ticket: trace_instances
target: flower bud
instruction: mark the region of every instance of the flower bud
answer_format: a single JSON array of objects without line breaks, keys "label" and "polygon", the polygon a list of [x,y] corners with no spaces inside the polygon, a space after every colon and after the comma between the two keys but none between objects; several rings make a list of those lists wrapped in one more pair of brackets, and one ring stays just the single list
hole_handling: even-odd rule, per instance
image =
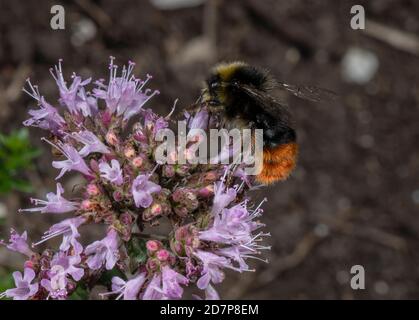
[{"label": "flower bud", "polygon": [[214,182],[218,179],[218,175],[215,171],[212,171],[205,173],[204,177],[204,181],[208,183],[210,183]]},{"label": "flower bud", "polygon": [[185,253],[183,247],[180,243],[175,243],[173,246],[173,251],[175,251],[179,256],[183,256]]},{"label": "flower bud", "polygon": [[133,147],[129,146],[124,149],[124,153],[125,157],[129,158],[133,158],[135,155],[135,149]]},{"label": "flower bud", "polygon": [[88,186],[87,184],[86,191],[89,196],[96,196],[100,194],[100,191],[96,184],[89,184]]},{"label": "flower bud", "polygon": [[142,129],[138,129],[140,130],[137,130],[133,136],[135,140],[141,143],[145,143],[145,145],[148,141],[147,137],[144,133]]},{"label": "flower bud", "polygon": [[119,218],[122,224],[123,223],[125,225],[131,225],[134,221],[134,220],[133,216],[129,213],[125,212],[126,213],[122,213]]},{"label": "flower bud", "polygon": [[159,241],[155,240],[148,240],[146,243],[146,247],[148,251],[149,254],[152,254],[159,250],[162,246],[162,245]]},{"label": "flower bud", "polygon": [[106,135],[106,141],[109,145],[116,146],[119,142],[119,140],[116,135],[111,129]]},{"label": "flower bud", "polygon": [[161,215],[163,211],[163,208],[161,204],[157,203],[154,203],[150,206],[152,207],[146,208],[143,212],[143,216],[142,214],[143,220],[148,221],[153,219]]},{"label": "flower bud", "polygon": [[113,199],[118,202],[122,201],[123,199],[123,194],[119,191],[117,190],[113,192]]},{"label": "flower bud", "polygon": [[154,272],[158,270],[159,266],[159,263],[154,259],[150,258],[147,260],[146,267],[150,272]]},{"label": "flower bud", "polygon": [[212,185],[207,185],[206,187],[202,188],[198,191],[198,195],[201,197],[207,198],[213,195],[214,195],[214,186]]},{"label": "flower bud", "polygon": [[70,293],[71,292],[76,289],[77,285],[72,281],[68,281],[67,285],[67,289]]},{"label": "flower bud", "polygon": [[189,259],[186,263],[186,273],[189,278],[196,275],[200,271],[199,268],[200,267],[195,266]]},{"label": "flower bud", "polygon": [[99,170],[99,164],[97,160],[93,159],[91,159],[90,164],[91,169],[95,172],[98,172]]},{"label": "flower bud", "polygon": [[162,249],[157,252],[156,256],[159,261],[163,262],[168,260],[170,256],[170,254],[167,250],[163,249]]},{"label": "flower bud", "polygon": [[178,175],[183,176],[187,175],[188,171],[189,173],[190,167],[187,165],[181,165],[177,167],[175,171]]},{"label": "flower bud", "polygon": [[154,203],[151,207],[151,214],[154,216],[160,215],[162,212],[162,206],[160,204],[156,203]]},{"label": "flower bud", "polygon": [[170,178],[174,176],[175,174],[175,170],[173,166],[171,165],[166,165],[162,167],[162,175],[165,177]]},{"label": "flower bud", "polygon": [[187,226],[185,226],[178,228],[175,232],[175,237],[177,241],[181,241],[185,239],[187,239],[186,238],[188,234]]},{"label": "flower bud", "polygon": [[192,246],[193,240],[195,238],[191,237],[187,237],[186,241],[185,242],[186,245],[188,246]]},{"label": "flower bud", "polygon": [[188,191],[186,194],[186,196],[185,203],[188,208],[192,210],[196,209],[198,207],[198,203],[196,195],[193,191]]},{"label": "flower bud", "polygon": [[86,199],[82,201],[81,206],[82,209],[87,211],[92,209],[93,207],[93,205],[91,201],[87,199]]},{"label": "flower bud", "polygon": [[173,192],[172,197],[173,201],[178,203],[179,205],[176,206],[174,210],[179,216],[183,217],[197,208],[199,204],[195,192],[195,190],[187,188],[178,188]]},{"label": "flower bud", "polygon": [[34,269],[34,265],[33,261],[29,260],[28,260],[24,262],[24,268],[27,268]]},{"label": "flower bud", "polygon": [[107,127],[110,125],[110,124],[112,120],[112,114],[109,112],[107,111],[102,114],[102,122],[106,128]]},{"label": "flower bud", "polygon": [[181,201],[183,198],[183,189],[179,188],[177,189],[172,193],[172,197],[173,201],[177,202],[181,202]]},{"label": "flower bud", "polygon": [[140,168],[142,166],[143,162],[143,158],[139,156],[137,157],[135,157],[132,161],[133,166],[137,168]]},{"label": "flower bud", "polygon": [[175,206],[174,211],[178,216],[183,218],[187,217],[188,213],[188,209],[185,207],[176,207]]},{"label": "flower bud", "polygon": [[148,132],[153,132],[154,127],[154,123],[150,121],[148,122],[147,122],[146,126],[146,130],[150,131]]}]

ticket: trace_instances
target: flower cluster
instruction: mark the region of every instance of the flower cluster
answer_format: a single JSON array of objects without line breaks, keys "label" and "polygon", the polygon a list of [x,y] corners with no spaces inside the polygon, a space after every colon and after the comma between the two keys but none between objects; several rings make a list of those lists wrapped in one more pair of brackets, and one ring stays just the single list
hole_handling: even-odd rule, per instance
[{"label": "flower cluster", "polygon": [[[92,81],[73,74],[71,85],[65,81],[60,61],[51,72],[59,89],[60,98],[56,106],[47,102],[35,85],[28,80],[29,90],[25,90],[37,103],[37,108],[29,111],[30,118],[23,125],[42,128],[48,132],[48,137],[42,139],[52,147],[56,157],[51,166],[59,170],[56,181],[71,172],[78,172],[86,179],[81,193],[71,199],[61,183],[56,183],[56,193],[49,192],[44,199],[30,199],[34,207],[19,210],[24,213],[39,212],[43,214],[67,215],[62,221],[51,226],[37,242],[29,245],[26,231],[21,234],[12,229],[9,241],[1,241],[7,248],[27,256],[23,272],[13,272],[16,287],[5,291],[1,296],[16,299],[66,299],[79,290],[89,291],[99,284],[109,289],[100,296],[115,299],[181,299],[184,295],[184,287],[193,286],[203,291],[206,299],[219,299],[214,286],[224,280],[224,270],[249,271],[248,258],[259,258],[260,251],[270,248],[259,243],[266,234],[259,230],[263,225],[258,219],[262,212],[261,205],[254,204],[246,195],[251,185],[249,178],[243,175],[243,165],[228,166],[213,164],[166,164],[157,162],[153,153],[160,144],[155,138],[159,130],[169,127],[171,113],[165,118],[144,107],[157,92],[146,88],[151,76],[139,79],[132,74],[135,64],[131,62],[119,72],[111,57],[109,81]],[[187,116],[190,129],[206,129],[211,122],[209,114],[204,107]],[[82,243],[81,232],[93,224],[105,225],[103,238],[88,244]],[[172,230],[166,234],[148,233],[162,223],[172,226]],[[45,248],[49,239],[60,237],[61,241],[57,249]]]}]

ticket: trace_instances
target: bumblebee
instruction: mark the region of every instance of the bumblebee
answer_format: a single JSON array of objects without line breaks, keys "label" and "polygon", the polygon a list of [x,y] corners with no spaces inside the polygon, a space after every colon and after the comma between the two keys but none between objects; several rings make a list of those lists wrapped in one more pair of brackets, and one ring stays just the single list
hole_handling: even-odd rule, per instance
[{"label": "bumblebee", "polygon": [[284,105],[276,100],[271,94],[273,88],[277,87],[287,90],[297,96],[313,101],[319,101],[334,96],[332,92],[314,87],[302,86],[296,86],[276,81],[270,77],[267,71],[241,62],[234,62],[230,63],[222,63],[214,67],[206,82],[200,98],[201,102],[208,105],[209,110],[220,114],[227,128],[238,128],[263,129],[263,167],[261,173],[256,176],[256,182],[263,184],[270,184],[287,179],[296,166],[298,151],[296,131],[292,126],[290,114]]}]

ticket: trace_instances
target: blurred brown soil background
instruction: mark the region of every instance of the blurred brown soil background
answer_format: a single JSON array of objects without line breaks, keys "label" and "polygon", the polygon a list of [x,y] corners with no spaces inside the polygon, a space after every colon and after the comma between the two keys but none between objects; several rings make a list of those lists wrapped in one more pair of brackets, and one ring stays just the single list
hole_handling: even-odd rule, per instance
[{"label": "blurred brown soil background", "polygon": [[[20,127],[32,102],[20,91],[28,75],[50,102],[58,95],[48,69],[62,57],[67,77],[74,71],[86,77],[92,75],[106,77],[109,56],[115,56],[119,65],[131,60],[135,61],[137,74],[151,73],[154,77],[150,87],[160,89],[161,94],[148,105],[166,115],[175,99],[179,98],[180,109],[195,101],[208,69],[215,61],[241,60],[270,69],[274,77],[292,83],[313,85],[330,89],[338,93],[339,99],[330,103],[312,103],[280,93],[287,102],[294,117],[301,149],[298,168],[289,180],[258,192],[256,196],[269,198],[263,219],[272,235],[268,240],[273,249],[268,254],[270,263],[252,262],[257,271],[243,274],[228,273],[225,282],[219,287],[222,298],[259,299],[419,299],[419,52],[416,38],[419,34],[419,2],[411,0],[335,1],[220,0],[215,3],[171,10],[160,10],[147,1],[110,0],[40,1],[33,0],[17,1],[0,0],[0,128],[3,133]],[[7,209],[7,223],[0,231],[0,238],[6,237],[8,226],[15,225],[19,232],[29,228],[32,241],[47,228],[52,218],[45,215],[18,216],[16,208],[29,206],[28,195],[14,193],[0,198]],[[45,154],[36,160],[36,170],[24,174],[37,190],[33,196],[41,197],[54,188],[55,169],[50,166],[49,148],[40,143],[41,130],[31,129],[31,142],[43,149]],[[367,50],[379,67],[363,84],[351,82],[343,72],[343,60],[353,47]],[[350,26],[350,7],[356,4],[364,4],[367,20],[366,30],[352,30]],[[62,4],[66,11],[66,29],[54,31],[50,27],[50,7],[55,4]],[[366,273],[366,289],[354,291],[350,286],[350,270],[353,265],[363,265]],[[0,249],[0,266],[15,268],[21,263],[17,256]],[[396,30],[395,41],[388,30]]]}]

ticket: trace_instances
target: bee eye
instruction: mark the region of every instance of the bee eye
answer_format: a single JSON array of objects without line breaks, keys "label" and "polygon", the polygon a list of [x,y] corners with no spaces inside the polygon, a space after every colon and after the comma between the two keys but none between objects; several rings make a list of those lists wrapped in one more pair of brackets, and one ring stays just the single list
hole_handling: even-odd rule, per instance
[{"label": "bee eye", "polygon": [[218,82],[212,82],[211,84],[211,88],[215,89],[216,88],[220,85],[219,84]]}]

